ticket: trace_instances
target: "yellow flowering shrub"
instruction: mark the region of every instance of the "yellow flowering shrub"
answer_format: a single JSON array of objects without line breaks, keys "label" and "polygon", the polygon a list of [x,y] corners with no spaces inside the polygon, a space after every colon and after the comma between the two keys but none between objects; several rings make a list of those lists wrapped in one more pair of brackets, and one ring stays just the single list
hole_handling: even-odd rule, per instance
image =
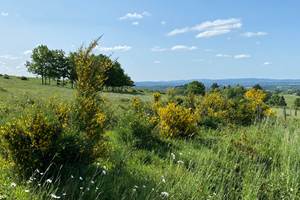
[{"label": "yellow flowering shrub", "polygon": [[98,40],[92,42],[88,48],[81,48],[77,54],[75,61],[77,75],[78,77],[76,91],[77,89],[76,104],[76,114],[79,125],[80,130],[85,131],[87,135],[91,139],[91,143],[97,136],[99,138],[103,130],[105,119],[104,113],[101,111],[102,99],[98,93],[102,90],[107,77],[106,72],[111,68],[113,63],[110,59],[105,57],[101,59],[92,54],[92,50],[98,45]]},{"label": "yellow flowering shrub", "polygon": [[159,125],[161,134],[166,137],[187,137],[195,135],[197,119],[194,113],[190,109],[177,105],[173,103],[169,103],[166,107],[163,107],[159,108],[158,112],[159,118]]},{"label": "yellow flowering shrub", "polygon": [[53,115],[47,113],[47,114],[39,110],[36,110],[32,113],[28,113],[21,117],[8,122],[0,128],[0,136],[6,148],[7,153],[12,160],[19,171],[23,174],[28,175],[37,169],[44,169],[48,166],[55,155],[55,148],[57,140],[60,136],[62,132],[62,128],[57,118]]},{"label": "yellow flowering shrub", "polygon": [[161,94],[158,92],[156,92],[153,94],[153,98],[155,103],[159,102],[161,98]]},{"label": "yellow flowering shrub", "polygon": [[142,109],[142,102],[140,98],[138,97],[134,97],[132,100],[131,105],[132,103],[132,106],[135,111],[141,111]]},{"label": "yellow flowering shrub", "polygon": [[200,116],[199,115],[200,120],[202,119],[209,118],[214,120],[217,122],[225,122],[229,120],[230,114],[230,109],[231,103],[224,97],[223,97],[221,93],[217,92],[212,92],[207,94],[206,94],[200,103],[197,108],[197,111]]},{"label": "yellow flowering shrub", "polygon": [[253,106],[261,105],[263,104],[267,96],[267,95],[264,91],[257,89],[251,88],[253,89],[248,90],[245,94],[245,98],[250,101],[255,105]]}]

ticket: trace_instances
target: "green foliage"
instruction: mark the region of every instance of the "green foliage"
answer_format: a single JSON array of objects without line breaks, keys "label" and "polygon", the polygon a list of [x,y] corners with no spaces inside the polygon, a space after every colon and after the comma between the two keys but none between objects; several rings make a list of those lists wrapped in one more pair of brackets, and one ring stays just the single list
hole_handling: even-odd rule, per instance
[{"label": "green foliage", "polygon": [[288,105],[287,104],[285,100],[284,96],[280,96],[279,94],[272,94],[272,95],[268,101],[267,103],[272,106],[279,106],[283,107]]},{"label": "green foliage", "polygon": [[205,88],[204,84],[198,81],[192,81],[192,82],[186,85],[186,93],[189,94],[200,95],[204,95],[205,93]]},{"label": "green foliage", "polygon": [[10,79],[10,76],[6,74],[4,74],[3,77],[5,79]]},{"label": "green foliage", "polygon": [[300,98],[296,98],[294,101],[294,105],[297,109],[298,108],[300,107]]}]

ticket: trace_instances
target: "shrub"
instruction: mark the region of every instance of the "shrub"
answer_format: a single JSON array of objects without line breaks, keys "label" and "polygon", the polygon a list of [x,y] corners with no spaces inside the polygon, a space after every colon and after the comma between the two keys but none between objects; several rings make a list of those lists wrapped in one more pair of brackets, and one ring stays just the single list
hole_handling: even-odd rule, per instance
[{"label": "shrub", "polygon": [[8,152],[9,157],[13,160],[18,171],[25,175],[30,175],[34,170],[39,169],[45,170],[55,156],[55,151],[56,143],[57,139],[61,136],[62,131],[62,127],[58,120],[55,116],[50,114],[46,114],[40,111],[35,111],[32,113],[26,114],[20,118],[12,120],[11,122],[7,122],[4,126],[1,127],[1,137],[6,148]]},{"label": "shrub", "polygon": [[20,80],[28,80],[28,78],[24,76],[22,76],[18,78],[20,78]]},{"label": "shrub", "polygon": [[196,114],[192,113],[191,109],[185,108],[179,105],[177,105],[173,103],[169,103],[166,107],[162,107],[158,109],[159,121],[159,125],[161,134],[166,137],[189,137],[194,135],[196,130],[196,124],[197,120],[195,115]]},{"label": "shrub", "polygon": [[3,76],[4,79],[10,79],[9,75],[5,74]]},{"label": "shrub", "polygon": [[199,114],[200,124],[213,128],[217,127],[217,124],[224,124],[228,123],[230,115],[230,103],[226,98],[222,96],[220,92],[215,91],[210,93],[206,94],[200,103],[197,108],[197,113]]},{"label": "shrub", "polygon": [[153,98],[155,103],[158,103],[159,102],[161,98],[161,94],[158,92],[157,92],[153,94]]}]

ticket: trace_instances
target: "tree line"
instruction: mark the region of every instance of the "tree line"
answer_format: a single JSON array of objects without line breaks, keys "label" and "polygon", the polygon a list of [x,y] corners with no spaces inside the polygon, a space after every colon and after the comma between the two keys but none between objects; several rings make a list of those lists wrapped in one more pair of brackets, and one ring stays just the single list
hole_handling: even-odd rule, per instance
[{"label": "tree line", "polygon": [[[78,52],[71,52],[67,55],[63,50],[54,49],[54,50],[49,49],[46,45],[38,45],[32,52],[31,61],[26,61],[25,67],[27,67],[28,71],[36,75],[40,76],[43,85],[51,84],[51,80],[55,80],[57,83],[57,85],[65,85],[67,79],[73,88],[75,86],[78,78],[76,70],[76,60],[78,56]],[[113,87],[134,86],[134,83],[129,76],[125,73],[120,64],[117,60],[113,60],[109,57],[105,55],[101,54],[96,55],[92,54],[92,59],[96,62],[94,63],[99,63],[98,67],[102,68],[102,61],[109,60],[111,65],[102,72],[106,74],[105,75],[106,79],[104,83],[104,87]]]}]

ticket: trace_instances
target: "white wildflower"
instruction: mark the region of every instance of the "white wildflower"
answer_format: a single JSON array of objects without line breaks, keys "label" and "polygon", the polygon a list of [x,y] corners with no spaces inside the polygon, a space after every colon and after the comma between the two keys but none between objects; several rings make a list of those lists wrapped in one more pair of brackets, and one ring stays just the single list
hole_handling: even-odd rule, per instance
[{"label": "white wildflower", "polygon": [[46,182],[48,183],[52,183],[52,180],[51,179],[47,179]]},{"label": "white wildflower", "polygon": [[80,175],[79,180],[81,180],[82,182],[83,179]]},{"label": "white wildflower", "polygon": [[12,184],[11,182],[11,187],[16,187],[17,185],[17,184],[13,182]]},{"label": "white wildflower", "polygon": [[161,192],[161,197],[164,198],[168,198],[169,197],[169,193],[167,192]]},{"label": "white wildflower", "polygon": [[31,191],[29,189],[25,189],[25,192],[28,193]]},{"label": "white wildflower", "polygon": [[50,198],[56,199],[60,199],[61,197],[56,195],[52,193],[50,196],[52,197]]},{"label": "white wildflower", "polygon": [[102,174],[105,175],[106,175],[107,172],[104,170],[102,170]]},{"label": "white wildflower", "polygon": [[173,153],[171,153],[171,156],[174,161],[176,158],[175,154]]},{"label": "white wildflower", "polygon": [[178,160],[177,163],[180,164],[184,164],[184,161],[180,160]]}]

